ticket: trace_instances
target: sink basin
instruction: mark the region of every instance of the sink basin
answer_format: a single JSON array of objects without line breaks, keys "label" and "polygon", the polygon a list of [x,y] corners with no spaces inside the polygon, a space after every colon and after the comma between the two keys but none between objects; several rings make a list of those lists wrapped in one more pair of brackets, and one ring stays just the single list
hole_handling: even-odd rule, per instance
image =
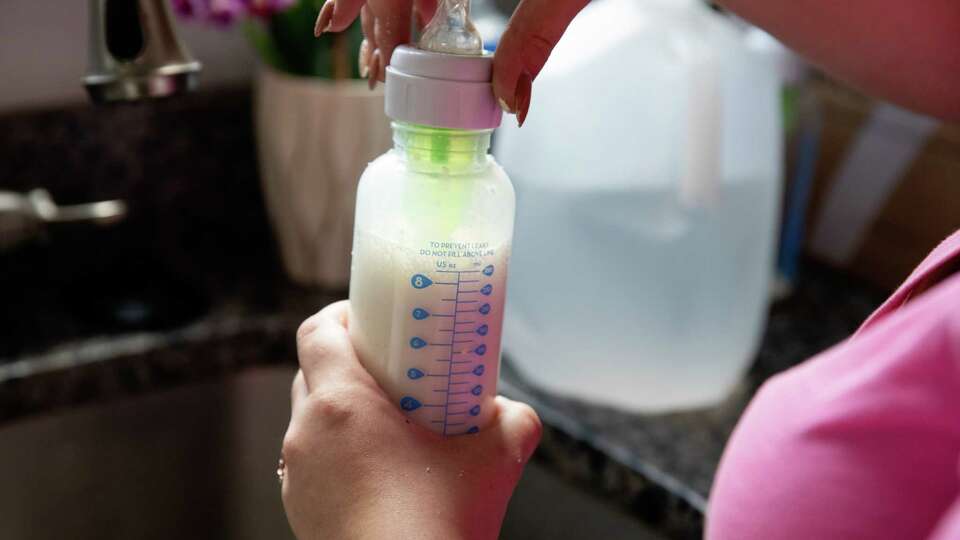
[{"label": "sink basin", "polygon": [[[61,539],[222,539],[252,540],[293,538],[285,520],[274,470],[289,414],[289,385],[294,373],[292,367],[254,368],[216,381],[65,410],[49,415],[35,416],[0,426],[0,506],[4,519],[0,520],[0,538]],[[592,538],[645,540],[654,538],[638,521],[598,499],[565,483],[541,465],[531,463],[514,497],[504,525],[502,538],[520,540]]]}]

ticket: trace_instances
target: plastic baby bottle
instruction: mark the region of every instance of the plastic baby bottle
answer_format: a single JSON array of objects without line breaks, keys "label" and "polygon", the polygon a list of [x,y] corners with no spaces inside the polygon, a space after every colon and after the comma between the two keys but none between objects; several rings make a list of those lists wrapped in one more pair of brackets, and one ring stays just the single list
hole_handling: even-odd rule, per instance
[{"label": "plastic baby bottle", "polygon": [[507,270],[514,224],[515,194],[509,178],[488,153],[492,132],[503,116],[491,90],[492,56],[482,54],[482,43],[467,19],[467,0],[444,0],[418,48],[404,46],[396,49],[386,76],[386,113],[393,121],[394,148],[368,165],[358,187],[350,292],[350,336],[362,362],[393,401],[413,421],[443,435],[471,434],[483,429],[491,417],[498,377]]}]

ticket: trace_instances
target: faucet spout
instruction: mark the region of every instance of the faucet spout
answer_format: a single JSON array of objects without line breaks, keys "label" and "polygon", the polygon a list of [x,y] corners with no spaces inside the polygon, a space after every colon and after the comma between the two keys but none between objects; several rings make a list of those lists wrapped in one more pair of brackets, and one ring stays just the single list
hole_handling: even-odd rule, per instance
[{"label": "faucet spout", "polygon": [[167,0],[89,0],[89,65],[84,84],[92,100],[96,103],[123,101],[136,101],[148,98],[164,97],[195,90],[202,64],[195,60],[177,35]]}]

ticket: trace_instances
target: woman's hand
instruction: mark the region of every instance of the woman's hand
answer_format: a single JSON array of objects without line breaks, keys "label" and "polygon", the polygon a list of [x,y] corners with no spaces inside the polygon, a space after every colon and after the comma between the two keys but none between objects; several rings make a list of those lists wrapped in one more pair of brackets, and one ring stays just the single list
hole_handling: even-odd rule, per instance
[{"label": "woman's hand", "polygon": [[526,463],[540,439],[541,423],[530,406],[497,397],[498,412],[491,425],[477,435],[444,438],[408,421],[361,365],[348,337],[348,311],[346,301],[329,306],[303,323],[297,335],[300,368],[292,387],[292,418],[283,443],[285,466],[282,490],[284,506],[294,533],[302,540],[321,538],[399,538],[496,539],[511,494]]},{"label": "woman's hand", "polygon": [[[493,86],[497,98],[506,112],[516,114],[521,126],[529,110],[533,80],[540,72],[558,41],[576,14],[587,4],[589,0],[522,0],[499,43],[494,62]],[[347,28],[357,17],[361,17],[365,40],[360,53],[361,75],[369,77],[372,86],[377,80],[384,81],[385,69],[396,46],[410,42],[410,23],[415,8],[418,24],[425,25],[435,13],[438,0],[327,0],[320,12],[314,33],[318,36],[327,31],[339,32]]]}]

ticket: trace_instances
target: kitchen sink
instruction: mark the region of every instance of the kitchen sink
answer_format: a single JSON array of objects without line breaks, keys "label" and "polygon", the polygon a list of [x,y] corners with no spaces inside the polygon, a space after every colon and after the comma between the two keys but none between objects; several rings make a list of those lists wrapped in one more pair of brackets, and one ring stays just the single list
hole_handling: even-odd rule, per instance
[{"label": "kitchen sink", "polygon": [[[251,369],[211,382],[196,384],[33,416],[0,426],[0,538],[41,540],[54,539],[229,539],[249,540],[293,538],[284,516],[275,475],[276,460],[289,414],[289,385],[294,373],[290,366]],[[521,540],[593,538],[647,540],[656,538],[636,520],[603,500],[566,483],[541,464],[530,464],[512,501],[501,538]]]}]

